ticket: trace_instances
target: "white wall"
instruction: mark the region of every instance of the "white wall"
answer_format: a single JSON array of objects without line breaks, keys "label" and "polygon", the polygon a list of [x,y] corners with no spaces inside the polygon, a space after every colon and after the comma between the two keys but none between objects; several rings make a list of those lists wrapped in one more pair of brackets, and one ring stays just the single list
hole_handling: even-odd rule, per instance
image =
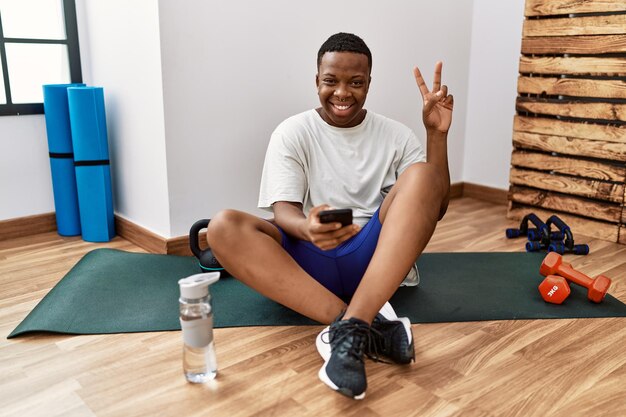
[{"label": "white wall", "polygon": [[366,107],[406,123],[424,137],[421,119],[421,98],[412,75],[412,66],[419,65],[430,84],[435,61],[444,60],[444,80],[455,95],[456,103],[454,127],[450,135],[450,160],[452,181],[462,181],[463,135],[466,117],[467,77],[470,45],[472,1],[447,0],[435,2],[407,0],[390,2],[370,0],[295,2],[289,0],[209,2],[204,0],[179,2],[160,0],[161,46],[172,235],[184,235],[195,219],[212,216],[220,209],[230,207],[268,215],[256,210],[261,169],[267,143],[272,131],[280,121],[293,114],[319,105],[315,89],[316,55],[320,45],[331,34],[341,31],[353,32],[364,38],[373,53],[373,79]]},{"label": "white wall", "polygon": [[[84,83],[104,87],[115,210],[117,214],[166,237],[170,237],[170,226],[162,91],[159,25],[157,0],[76,0]],[[44,115],[0,117],[0,220],[52,212],[54,207]]]},{"label": "white wall", "polygon": [[54,212],[54,204],[44,115],[25,115],[23,116],[0,116],[0,220],[51,212]]},{"label": "white wall", "polygon": [[[523,0],[425,1],[330,1],[308,2],[236,0],[228,2],[153,0],[76,0],[84,81],[105,87],[115,206],[116,213],[165,237],[184,235],[195,219],[212,216],[223,206],[255,211],[259,179],[265,148],[272,129],[287,116],[318,105],[314,85],[316,51],[323,40],[336,31],[351,31],[363,37],[373,51],[373,82],[366,107],[406,123],[424,137],[420,119],[421,100],[410,71],[413,65],[419,65],[430,84],[434,61],[444,60],[444,79],[455,96],[455,116],[449,142],[452,182],[464,181],[506,189],[508,185],[512,124],[523,15]],[[43,116],[0,117],[0,220],[54,211]]]},{"label": "white wall", "polygon": [[509,186],[509,174],[512,145],[513,117],[515,113],[515,104],[523,20],[524,0],[475,0],[472,21],[472,34],[469,85],[469,94],[466,104],[468,110],[465,135],[465,147],[462,176],[464,181],[507,190]]},{"label": "white wall", "polygon": [[115,213],[162,236],[170,237],[170,228],[162,85],[158,7],[157,0],[77,0],[77,11],[80,29],[81,58],[84,62],[84,81],[88,84],[104,87]]}]

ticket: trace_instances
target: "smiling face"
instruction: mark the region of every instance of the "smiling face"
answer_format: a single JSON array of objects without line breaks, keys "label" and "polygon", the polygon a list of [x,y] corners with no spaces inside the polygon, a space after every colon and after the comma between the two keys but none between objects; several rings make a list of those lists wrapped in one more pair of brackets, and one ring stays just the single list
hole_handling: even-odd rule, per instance
[{"label": "smiling face", "polygon": [[321,107],[318,111],[322,118],[330,125],[344,128],[356,126],[363,121],[366,111],[363,109],[371,80],[369,73],[370,69],[367,56],[361,53],[347,52],[327,52],[322,57],[316,77],[316,81]]}]

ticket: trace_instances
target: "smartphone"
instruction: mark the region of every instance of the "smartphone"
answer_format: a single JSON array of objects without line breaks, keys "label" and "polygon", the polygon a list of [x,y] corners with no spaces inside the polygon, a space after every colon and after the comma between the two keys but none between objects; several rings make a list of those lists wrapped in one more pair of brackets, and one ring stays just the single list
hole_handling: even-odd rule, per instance
[{"label": "smartphone", "polygon": [[321,223],[328,223],[337,222],[341,223],[342,227],[352,224],[353,216],[352,209],[334,209],[330,210],[326,210],[319,212],[319,219]]}]

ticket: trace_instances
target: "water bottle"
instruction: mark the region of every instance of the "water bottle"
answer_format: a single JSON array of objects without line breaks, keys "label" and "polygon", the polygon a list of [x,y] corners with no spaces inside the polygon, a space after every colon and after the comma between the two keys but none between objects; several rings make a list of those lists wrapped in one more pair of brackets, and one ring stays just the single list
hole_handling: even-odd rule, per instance
[{"label": "water bottle", "polygon": [[179,306],[180,310],[180,321],[183,339],[183,369],[186,379],[192,383],[203,383],[215,378],[217,374],[217,364],[213,338],[213,314],[210,301],[209,285],[217,281],[220,275],[219,271],[193,275],[178,281],[180,292]]}]

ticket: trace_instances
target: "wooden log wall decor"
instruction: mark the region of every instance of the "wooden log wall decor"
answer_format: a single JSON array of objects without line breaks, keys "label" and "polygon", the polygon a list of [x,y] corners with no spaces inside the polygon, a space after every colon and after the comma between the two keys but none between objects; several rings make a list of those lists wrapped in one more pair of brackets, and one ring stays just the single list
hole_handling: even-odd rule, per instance
[{"label": "wooden log wall decor", "polygon": [[518,92],[513,130],[513,148],[511,162],[508,218],[519,219],[532,211],[545,221],[551,214],[558,214],[571,228],[574,233],[626,244],[626,0],[526,0],[519,69]]}]

